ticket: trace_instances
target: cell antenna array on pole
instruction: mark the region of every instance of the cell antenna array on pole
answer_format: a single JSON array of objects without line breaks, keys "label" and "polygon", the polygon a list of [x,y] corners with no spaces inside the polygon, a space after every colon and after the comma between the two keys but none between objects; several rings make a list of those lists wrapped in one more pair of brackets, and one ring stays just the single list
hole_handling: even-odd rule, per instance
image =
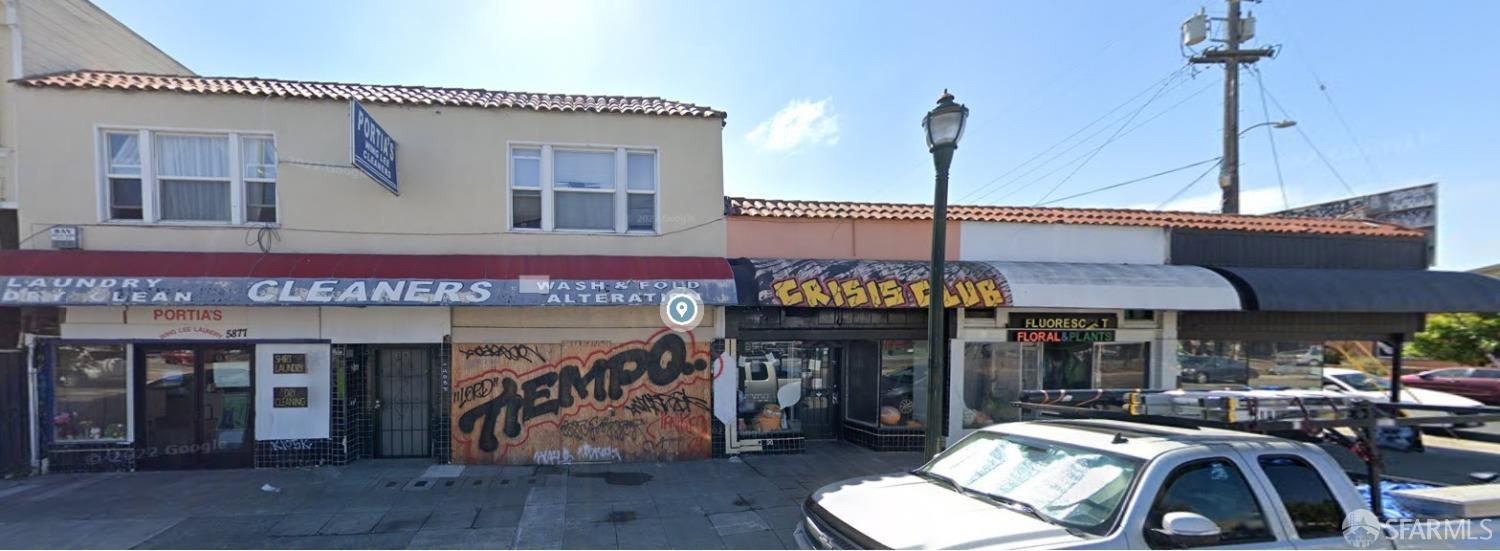
[{"label": "cell antenna array on pole", "polygon": [[1220,175],[1220,186],[1222,190],[1222,213],[1239,214],[1239,169],[1238,76],[1240,63],[1251,63],[1274,55],[1275,51],[1269,48],[1255,49],[1241,49],[1240,44],[1254,37],[1255,21],[1253,14],[1243,18],[1240,13],[1240,0],[1227,0],[1227,16],[1222,18],[1210,18],[1202,11],[1188,19],[1182,26],[1183,46],[1191,46],[1210,39],[1210,21],[1222,24],[1223,38],[1211,39],[1224,45],[1206,50],[1190,58],[1191,63],[1204,64],[1214,63],[1223,64],[1225,70],[1224,95],[1223,152]]}]

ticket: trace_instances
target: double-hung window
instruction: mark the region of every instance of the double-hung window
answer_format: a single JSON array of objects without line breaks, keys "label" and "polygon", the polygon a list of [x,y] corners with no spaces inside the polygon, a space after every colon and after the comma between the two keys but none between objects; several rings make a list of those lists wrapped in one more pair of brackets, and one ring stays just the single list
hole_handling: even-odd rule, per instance
[{"label": "double-hung window", "polygon": [[108,218],[116,220],[143,220],[142,168],[140,157],[140,137],[138,133],[109,132],[105,134],[106,160],[106,192],[108,199]]},{"label": "double-hung window", "polygon": [[514,230],[614,233],[656,233],[658,229],[657,210],[658,171],[655,151],[630,148],[603,148],[536,145],[517,145],[510,149],[510,228]]},{"label": "double-hung window", "polygon": [[241,159],[245,190],[246,222],[273,223],[277,221],[276,200],[276,181],[277,175],[276,154],[273,141],[270,137],[256,136],[243,136],[241,140]]},{"label": "double-hung window", "polygon": [[105,220],[174,223],[273,223],[277,221],[277,162],[274,141],[271,136],[254,134],[110,129],[102,132],[105,209],[101,212]]}]

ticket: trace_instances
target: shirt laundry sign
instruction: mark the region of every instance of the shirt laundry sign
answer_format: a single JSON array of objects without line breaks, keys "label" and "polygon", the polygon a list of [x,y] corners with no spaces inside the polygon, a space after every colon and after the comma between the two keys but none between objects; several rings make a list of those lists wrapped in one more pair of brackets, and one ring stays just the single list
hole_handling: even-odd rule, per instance
[{"label": "shirt laundry sign", "polygon": [[390,134],[382,128],[359,102],[351,99],[350,103],[352,128],[351,151],[352,164],[394,194],[399,195],[397,175],[397,143]]}]

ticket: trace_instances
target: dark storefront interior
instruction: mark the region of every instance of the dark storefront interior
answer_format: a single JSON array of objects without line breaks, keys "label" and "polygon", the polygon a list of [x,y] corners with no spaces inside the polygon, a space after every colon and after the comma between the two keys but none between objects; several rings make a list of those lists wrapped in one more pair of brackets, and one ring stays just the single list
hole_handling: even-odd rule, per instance
[{"label": "dark storefront interior", "polygon": [[736,408],[740,438],[766,440],[770,451],[799,451],[805,440],[846,440],[879,450],[920,450],[928,399],[926,322],[924,310],[867,310],[748,308],[729,311],[729,334],[737,339],[736,357],[740,375]]}]

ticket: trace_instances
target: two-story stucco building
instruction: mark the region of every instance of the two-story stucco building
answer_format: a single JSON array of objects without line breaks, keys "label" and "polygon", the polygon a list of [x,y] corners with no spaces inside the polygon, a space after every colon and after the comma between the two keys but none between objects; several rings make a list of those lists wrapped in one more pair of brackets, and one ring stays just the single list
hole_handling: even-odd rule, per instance
[{"label": "two-story stucco building", "polygon": [[[18,152],[20,250],[0,252],[4,305],[56,308],[56,331],[38,330],[37,410],[44,421],[38,445],[52,469],[299,465],[347,461],[353,458],[418,456],[465,463],[550,463],[605,460],[663,460],[710,456],[711,343],[722,333],[722,307],[735,299],[722,210],[721,110],[655,98],[546,95],[468,89],[344,84],[83,70],[22,78],[11,91]],[[363,110],[395,141],[394,190],[351,165],[355,110]],[[666,292],[690,288],[707,304],[696,330],[669,330],[658,307]]]}]

